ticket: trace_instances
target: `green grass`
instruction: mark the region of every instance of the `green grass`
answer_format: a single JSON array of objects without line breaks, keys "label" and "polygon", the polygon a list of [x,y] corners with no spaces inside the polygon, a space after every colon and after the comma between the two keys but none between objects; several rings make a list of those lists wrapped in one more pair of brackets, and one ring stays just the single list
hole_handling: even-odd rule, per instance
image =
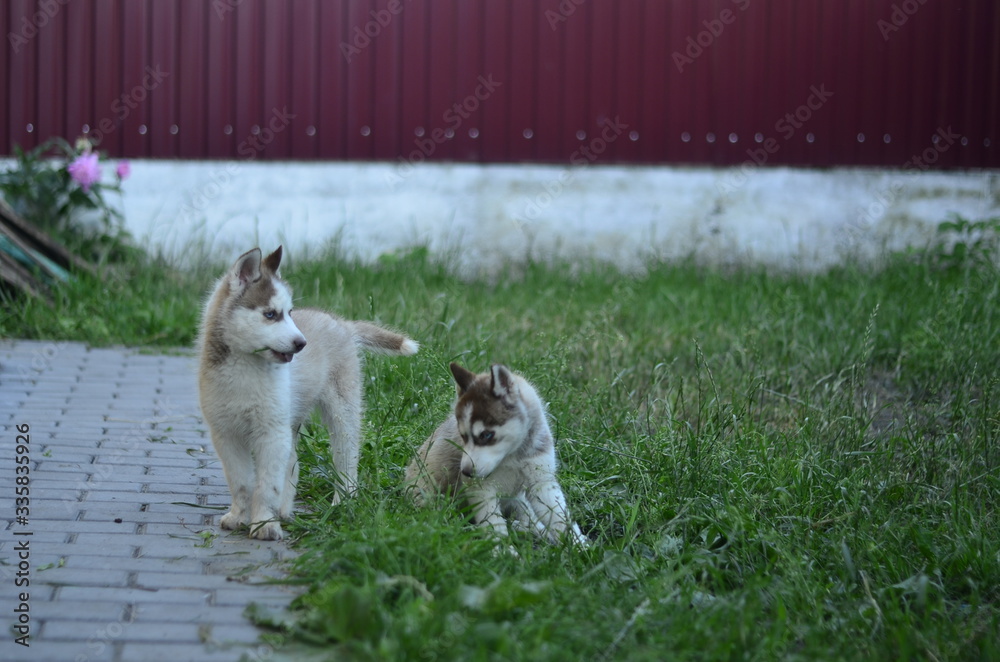
[{"label": "green grass", "polygon": [[[605,268],[527,265],[491,282],[459,280],[420,250],[371,267],[330,259],[288,265],[284,275],[296,288],[298,305],[324,306],[350,317],[377,320],[405,331],[423,344],[415,358],[370,358],[360,496],[334,509],[328,506],[334,483],[324,428],[313,425],[302,440],[301,512],[287,526],[302,554],[291,575],[307,589],[293,614],[265,637],[278,649],[274,659],[982,660],[1000,658],[1000,454],[998,273],[991,260],[942,261],[929,254],[890,257],[877,271],[852,265],[815,275],[771,273],[752,267],[716,271],[688,264],[651,264],[643,277],[624,277]],[[446,365],[453,359],[477,371],[501,361],[530,378],[550,405],[564,486],[574,516],[593,543],[588,550],[542,545],[526,535],[513,537],[521,557],[495,556],[491,539],[448,507],[417,510],[403,496],[400,480],[414,450],[447,414],[455,391]],[[0,318],[1,335],[164,346],[191,343],[203,294],[217,272],[182,273],[157,263],[108,268],[103,282],[79,281],[53,305],[8,305]]]}]

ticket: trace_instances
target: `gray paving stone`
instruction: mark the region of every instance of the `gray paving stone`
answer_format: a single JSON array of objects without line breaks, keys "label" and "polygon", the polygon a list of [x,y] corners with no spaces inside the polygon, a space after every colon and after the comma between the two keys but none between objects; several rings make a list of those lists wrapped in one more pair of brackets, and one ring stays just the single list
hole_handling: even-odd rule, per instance
[{"label": "gray paving stone", "polygon": [[[91,349],[76,343],[0,340],[0,428],[5,439],[17,424],[30,424],[32,470],[31,537],[33,637],[29,655],[4,650],[3,658],[41,660],[235,660],[258,645],[257,631],[241,614],[251,600],[281,609],[297,594],[290,587],[255,583],[282,575],[281,562],[295,556],[284,543],[253,541],[243,532],[227,533],[216,526],[229,501],[225,480],[198,410],[194,353],[164,356],[120,348]],[[13,508],[13,474],[0,473],[0,508]],[[9,563],[14,544],[10,525],[0,533],[0,559]],[[184,503],[222,506],[217,511]]]},{"label": "gray paving stone", "polygon": [[135,588],[125,587],[80,587],[68,586],[59,588],[58,599],[67,599],[73,601],[89,600],[104,601],[119,601],[123,604],[141,604],[147,601],[166,604],[209,604],[213,597],[213,592],[208,590],[199,591],[180,589],[159,589],[152,587]]},{"label": "gray paving stone", "polygon": [[227,606],[205,605],[194,607],[188,607],[180,611],[175,605],[145,604],[138,608],[137,620],[153,622],[188,622],[199,623],[210,622],[216,625],[247,625],[247,620],[243,614],[245,607],[237,606]]},{"label": "gray paving stone", "polygon": [[103,642],[93,641],[88,644],[87,640],[79,641],[52,641],[45,639],[40,639],[36,637],[29,648],[24,649],[23,657],[15,657],[20,653],[12,652],[14,660],[34,661],[99,662],[111,662],[118,659],[118,648],[113,645],[107,645]]},{"label": "gray paving stone", "polygon": [[79,519],[85,522],[109,522],[118,519],[122,519],[123,523],[139,524],[160,523],[167,524],[178,523],[181,516],[187,521],[195,521],[187,517],[169,513],[160,513],[138,512],[138,504],[127,504],[136,507],[132,510],[127,510],[127,505],[117,509],[105,510],[98,510],[88,509],[82,512]]},{"label": "gray paving stone", "polygon": [[[32,536],[15,538],[12,536],[0,541],[0,551],[8,554],[17,546],[19,542],[27,541],[32,551],[43,550],[46,545],[60,545],[65,544],[69,534],[58,531],[34,531]],[[5,554],[0,554],[1,559]],[[29,524],[27,531],[31,528]]]},{"label": "gray paving stone", "polygon": [[119,558],[113,558],[106,555],[92,555],[72,554],[65,557],[66,567],[101,570],[119,570],[130,573],[148,572],[177,573],[199,576],[211,565],[200,559],[181,558],[168,560],[159,558],[133,557]]},{"label": "gray paving stone", "polygon": [[32,606],[32,616],[40,622],[57,621],[71,621],[75,620],[86,621],[96,621],[104,623],[116,621],[125,618],[127,608],[119,602],[112,601],[104,602],[89,600],[76,602],[66,600],[42,602]]},{"label": "gray paving stone", "polygon": [[102,555],[109,558],[133,558],[141,547],[135,544],[134,536],[113,536],[103,535],[101,539],[90,542],[78,542],[66,543],[64,547],[50,548],[50,552],[55,551],[65,556],[84,555]]},{"label": "gray paving stone", "polygon": [[92,456],[80,455],[78,460],[61,459],[55,460],[44,458],[37,460],[32,472],[33,475],[44,474],[51,472],[63,474],[70,473],[81,474],[92,470]]},{"label": "gray paving stone", "polygon": [[64,566],[60,568],[54,568],[35,574],[33,583],[45,585],[68,587],[68,586],[81,587],[93,586],[98,587],[115,587],[124,588],[134,584],[131,579],[131,573],[121,570],[98,570]]},{"label": "gray paving stone", "polygon": [[[140,660],[144,662],[176,662],[182,660],[192,662],[231,662],[241,659],[242,653],[250,647],[239,646],[215,646],[200,644],[174,643],[170,642],[156,643],[144,642],[138,643],[126,642],[122,648],[121,659],[130,661],[135,660]],[[270,655],[266,657],[250,657],[251,660],[268,659]]]},{"label": "gray paving stone", "polygon": [[136,533],[136,523],[124,521],[120,523],[109,521],[100,522],[75,520],[71,521],[52,519],[41,520],[33,517],[32,522],[32,530],[36,536],[42,531],[60,531],[64,533],[86,533],[119,534],[129,535]]},{"label": "gray paving stone", "polygon": [[231,583],[228,577],[221,575],[212,575],[139,571],[134,578],[136,587],[153,587],[199,591],[206,590],[215,590],[228,587]]}]

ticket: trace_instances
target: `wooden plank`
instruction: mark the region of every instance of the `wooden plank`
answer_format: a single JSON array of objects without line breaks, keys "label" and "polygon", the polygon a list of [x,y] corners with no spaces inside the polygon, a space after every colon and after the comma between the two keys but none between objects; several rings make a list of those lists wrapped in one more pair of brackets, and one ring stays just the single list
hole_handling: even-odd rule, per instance
[{"label": "wooden plank", "polygon": [[[31,260],[38,270],[46,273],[50,278],[60,279],[65,275],[56,269],[59,269],[48,262],[37,258],[34,250],[23,241],[18,236],[14,231],[7,227],[0,218],[0,234],[12,245]],[[14,264],[24,267],[20,261],[15,260]],[[0,253],[7,257],[5,252],[0,251]],[[32,277],[31,280],[37,280]],[[26,271],[26,274],[31,273]]]},{"label": "wooden plank", "polygon": [[35,279],[25,267],[11,257],[0,251],[0,279],[17,289],[21,290],[34,297],[48,301],[48,294],[43,290],[44,286]]},{"label": "wooden plank", "polygon": [[0,220],[6,228],[17,233],[17,240],[13,243],[26,242],[28,247],[39,250],[63,267],[80,269],[95,274],[94,268],[76,255],[72,253],[45,233],[23,219],[0,197]]}]

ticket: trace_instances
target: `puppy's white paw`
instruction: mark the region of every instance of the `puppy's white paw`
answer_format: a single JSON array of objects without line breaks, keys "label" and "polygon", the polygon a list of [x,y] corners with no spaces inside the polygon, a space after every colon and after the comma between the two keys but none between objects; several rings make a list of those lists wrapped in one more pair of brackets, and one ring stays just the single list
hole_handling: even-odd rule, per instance
[{"label": "puppy's white paw", "polygon": [[239,514],[231,510],[223,515],[220,520],[220,525],[222,529],[230,530],[235,529],[248,522]]},{"label": "puppy's white paw", "polygon": [[275,521],[270,521],[259,524],[255,524],[251,525],[251,530],[250,537],[261,540],[281,540],[284,536],[283,532],[279,523]]}]

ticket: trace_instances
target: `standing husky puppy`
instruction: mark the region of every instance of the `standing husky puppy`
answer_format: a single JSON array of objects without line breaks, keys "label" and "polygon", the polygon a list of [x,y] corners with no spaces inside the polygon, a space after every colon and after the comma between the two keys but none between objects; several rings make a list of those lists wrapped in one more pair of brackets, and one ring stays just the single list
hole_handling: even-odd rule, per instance
[{"label": "standing husky puppy", "polygon": [[493,365],[488,373],[478,375],[452,362],[450,368],[456,382],[458,398],[453,413],[421,447],[407,469],[406,482],[419,504],[427,493],[441,492],[460,495],[472,509],[474,522],[493,528],[501,537],[507,534],[506,517],[554,542],[562,535],[569,534],[573,542],[585,546],[587,541],[576,524],[571,521],[564,494],[556,478],[556,461],[553,436],[548,425],[546,408],[531,383],[502,365]]},{"label": "standing husky puppy", "polygon": [[362,415],[362,380],[359,347],[386,354],[413,355],[419,347],[413,340],[369,323],[345,320],[320,310],[293,310],[292,291],[278,274],[282,251],[280,247],[264,259],[258,247],[244,254],[217,283],[205,307],[200,332],[199,390],[201,408],[232,495],[232,507],[221,519],[221,528],[232,529],[249,523],[252,537],[268,540],[282,539],[283,533],[276,518],[287,518],[291,514],[298,475],[295,445],[298,428],[317,405],[330,434],[332,457],[342,484],[333,504],[356,490]]}]

